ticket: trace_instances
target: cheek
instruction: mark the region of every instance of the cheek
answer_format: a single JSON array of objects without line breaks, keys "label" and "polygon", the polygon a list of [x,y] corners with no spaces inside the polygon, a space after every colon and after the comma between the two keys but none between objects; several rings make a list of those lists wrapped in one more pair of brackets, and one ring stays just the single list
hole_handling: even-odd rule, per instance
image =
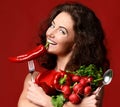
[{"label": "cheek", "polygon": [[46,32],[46,38],[49,34],[49,28]]},{"label": "cheek", "polygon": [[73,42],[62,42],[59,44],[59,48],[63,53],[67,53],[71,51],[73,47]]}]

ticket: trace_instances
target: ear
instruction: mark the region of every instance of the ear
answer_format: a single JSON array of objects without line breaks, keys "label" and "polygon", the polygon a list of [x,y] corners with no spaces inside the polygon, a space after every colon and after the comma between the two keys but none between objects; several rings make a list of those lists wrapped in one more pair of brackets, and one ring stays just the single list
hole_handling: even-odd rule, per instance
[{"label": "ear", "polygon": [[73,51],[76,45],[76,43],[74,43],[72,47],[72,49]]}]

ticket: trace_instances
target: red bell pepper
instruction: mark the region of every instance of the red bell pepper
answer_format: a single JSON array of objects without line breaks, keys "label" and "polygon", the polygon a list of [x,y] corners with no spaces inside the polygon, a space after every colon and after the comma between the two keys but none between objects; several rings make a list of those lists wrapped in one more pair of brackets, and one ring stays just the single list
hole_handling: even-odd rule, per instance
[{"label": "red bell pepper", "polygon": [[[25,54],[24,54],[17,56],[13,57],[9,57],[8,59],[13,62],[19,62],[28,61],[36,58],[36,57],[44,55],[46,52],[46,47],[42,45],[40,45],[38,46],[32,50],[31,50]],[[47,46],[47,45],[46,44],[46,46]]]},{"label": "red bell pepper", "polygon": [[50,86],[45,82],[39,82],[38,84],[41,88],[42,86],[42,88],[45,92],[46,94],[51,96],[56,94],[57,92],[57,91],[54,87]]},{"label": "red bell pepper", "polygon": [[70,87],[71,83],[71,80],[69,75],[67,75],[69,74],[63,71],[61,71],[57,73],[53,78],[52,82],[52,86],[57,90],[61,90],[64,85],[69,85]]},{"label": "red bell pepper", "polygon": [[35,79],[35,83],[41,87],[42,87],[43,91],[44,90],[47,95],[54,95],[58,92],[57,91],[51,84],[51,80],[53,79],[53,76],[57,73],[53,70],[49,71],[46,71],[42,73],[40,73],[37,75]]}]

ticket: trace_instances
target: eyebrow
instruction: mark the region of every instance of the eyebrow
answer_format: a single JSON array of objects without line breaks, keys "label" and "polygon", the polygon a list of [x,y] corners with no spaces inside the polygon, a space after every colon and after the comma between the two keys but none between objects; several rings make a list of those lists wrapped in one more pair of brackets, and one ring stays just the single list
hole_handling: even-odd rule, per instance
[{"label": "eyebrow", "polygon": [[[68,32],[67,28],[63,27],[65,26],[59,26],[59,28],[61,28],[65,29],[68,34]],[[52,23],[55,24],[54,20],[53,19]]]}]

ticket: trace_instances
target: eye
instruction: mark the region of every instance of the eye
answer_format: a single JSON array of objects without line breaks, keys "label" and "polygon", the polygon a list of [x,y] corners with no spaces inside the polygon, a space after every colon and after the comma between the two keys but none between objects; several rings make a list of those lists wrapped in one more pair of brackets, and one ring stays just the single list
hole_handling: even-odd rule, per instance
[{"label": "eye", "polygon": [[53,22],[50,26],[50,28],[55,28],[55,24],[54,26]]},{"label": "eye", "polygon": [[67,33],[65,29],[60,28],[59,32],[63,34],[63,35],[67,34]]}]

